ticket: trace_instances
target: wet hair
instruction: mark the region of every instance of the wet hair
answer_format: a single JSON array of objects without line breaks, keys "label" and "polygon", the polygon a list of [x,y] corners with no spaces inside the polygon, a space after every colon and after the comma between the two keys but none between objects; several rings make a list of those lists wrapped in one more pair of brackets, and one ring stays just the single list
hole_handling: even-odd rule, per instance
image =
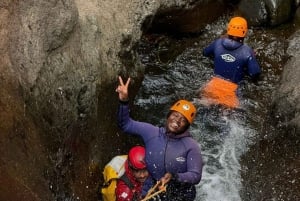
[{"label": "wet hair", "polygon": [[242,43],[244,42],[244,37],[240,37],[229,35],[228,34],[228,38],[239,42]]}]

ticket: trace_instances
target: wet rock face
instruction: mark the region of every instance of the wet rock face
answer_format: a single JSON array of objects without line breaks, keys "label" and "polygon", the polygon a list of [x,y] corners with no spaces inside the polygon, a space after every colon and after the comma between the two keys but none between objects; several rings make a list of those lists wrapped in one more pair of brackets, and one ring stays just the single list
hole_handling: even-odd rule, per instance
[{"label": "wet rock face", "polygon": [[299,169],[300,165],[300,115],[300,71],[299,67],[300,61],[299,57],[300,49],[300,31],[298,30],[289,40],[289,45],[287,52],[290,58],[284,67],[280,82],[272,98],[272,102],[269,120],[272,124],[269,132],[261,131],[262,138],[253,146],[243,158],[244,165],[242,173],[244,181],[243,200],[270,200],[274,199],[287,200],[300,200],[299,192],[300,186],[300,182],[296,178],[300,178],[300,173]]},{"label": "wet rock face", "polygon": [[300,78],[300,72],[299,67],[300,61],[299,57],[300,51],[300,31],[297,31],[290,39],[289,48],[288,46],[287,54],[291,57],[285,66],[279,86],[278,90],[274,94],[273,105],[273,109],[272,113],[277,123],[277,128],[286,128],[289,135],[293,133],[296,135],[300,135],[300,84],[299,86]]},{"label": "wet rock face", "polygon": [[[183,9],[179,7],[168,8],[167,10],[158,11],[152,20],[151,26],[149,29],[144,29],[147,31],[157,33],[167,33],[171,35],[185,34],[195,34],[200,33],[202,29],[206,26],[206,24],[210,23],[217,19],[220,15],[220,13],[224,13],[226,10],[226,4],[219,1],[206,1],[204,2],[200,1],[196,3],[193,3],[193,7]],[[210,10],[210,13],[205,11]]]},{"label": "wet rock face", "polygon": [[262,0],[264,1],[259,0],[249,1],[245,0],[241,0],[239,4],[238,3],[238,7],[241,13],[249,19],[249,24],[257,26],[262,25],[276,26],[281,24],[291,19],[293,12],[294,6],[295,8],[294,0],[280,0],[276,1],[270,0]]},{"label": "wet rock face", "polygon": [[37,1],[31,0],[24,2],[19,2],[11,3],[9,8],[11,12],[10,20],[15,21],[10,27],[9,41],[10,40],[9,48],[13,70],[20,76],[20,82],[32,86],[36,80],[42,68],[47,65],[45,64],[49,53],[55,49],[63,46],[66,41],[69,37],[76,24],[78,15],[74,2],[70,0],[62,1]]},{"label": "wet rock face", "polygon": [[24,101],[22,95],[22,89],[19,84],[17,73],[13,73],[9,52],[9,34],[11,34],[8,28],[11,24],[10,17],[10,2],[1,1],[0,6],[0,73],[0,150],[1,154],[0,161],[0,200],[22,200],[26,201],[33,200],[52,200],[53,197],[49,194],[47,182],[43,176],[46,167],[49,165],[47,155],[44,151],[37,127],[33,124],[31,116],[25,113]]}]

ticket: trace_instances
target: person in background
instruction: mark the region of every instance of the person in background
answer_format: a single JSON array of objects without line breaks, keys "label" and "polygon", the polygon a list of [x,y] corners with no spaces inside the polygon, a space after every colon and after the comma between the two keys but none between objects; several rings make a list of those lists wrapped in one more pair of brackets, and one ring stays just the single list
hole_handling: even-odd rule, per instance
[{"label": "person in background", "polygon": [[142,146],[134,146],[129,150],[128,157],[125,163],[125,172],[123,176],[119,179],[118,178],[116,189],[116,201],[138,201],[142,199],[141,195],[143,183],[145,182],[149,175],[148,171],[146,167],[145,158],[145,148]]},{"label": "person in background", "polygon": [[129,77],[124,85],[123,79],[119,75],[119,84],[115,91],[119,94],[118,123],[121,130],[125,133],[140,136],[145,144],[146,150],[146,160],[147,168],[152,179],[147,180],[144,186],[144,193],[146,193],[152,185],[159,181],[163,184],[168,183],[166,193],[159,197],[164,201],[193,201],[196,196],[196,192],[195,185],[199,184],[202,174],[202,157],[200,147],[196,140],[193,139],[189,131],[189,128],[193,121],[196,115],[196,108],[192,103],[186,100],[179,100],[171,107],[167,117],[166,123],[164,127],[155,126],[149,123],[136,121],[131,118],[130,115],[128,95],[128,88],[130,81]]},{"label": "person in background", "polygon": [[230,21],[227,28],[227,37],[222,37],[215,40],[203,50],[203,55],[209,57],[213,57],[214,63],[214,76],[204,87],[201,91],[200,96],[208,99],[210,103],[217,104],[221,104],[231,108],[235,108],[239,107],[239,101],[236,93],[237,91],[238,85],[243,79],[245,74],[249,75],[253,80],[257,80],[261,72],[260,67],[255,57],[254,51],[248,45],[244,44],[244,39],[248,31],[246,18],[238,17],[233,17]]}]

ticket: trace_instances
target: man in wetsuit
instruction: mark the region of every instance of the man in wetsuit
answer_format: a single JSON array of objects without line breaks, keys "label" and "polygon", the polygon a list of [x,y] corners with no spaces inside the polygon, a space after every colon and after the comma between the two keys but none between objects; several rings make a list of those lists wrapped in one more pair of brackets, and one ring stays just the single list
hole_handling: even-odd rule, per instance
[{"label": "man in wetsuit", "polygon": [[167,192],[160,197],[161,200],[166,201],[193,201],[196,196],[196,192],[195,185],[200,183],[202,172],[202,157],[199,145],[197,141],[193,139],[189,131],[189,127],[196,115],[196,108],[192,103],[186,100],[179,100],[171,107],[167,116],[166,125],[162,127],[155,126],[149,123],[136,121],[131,118],[129,114],[128,86],[130,82],[130,77],[124,85],[123,79],[119,76],[119,85],[116,90],[119,95],[118,124],[122,131],[127,134],[137,135],[142,138],[146,148],[146,160],[147,168],[153,180],[146,180],[144,187],[144,193],[157,181],[164,183],[168,183]]},{"label": "man in wetsuit", "polygon": [[205,86],[202,90],[200,96],[206,98],[213,104],[219,104],[234,108],[239,107],[239,101],[236,92],[238,85],[243,79],[245,74],[249,75],[253,79],[257,79],[261,72],[260,67],[255,57],[254,51],[249,46],[243,43],[248,29],[247,26],[247,21],[241,17],[233,17],[230,21],[227,28],[227,37],[222,37],[214,41],[202,51],[204,56],[213,57],[214,61],[214,76]]},{"label": "man in wetsuit", "polygon": [[141,146],[133,146],[129,151],[127,160],[125,162],[125,172],[123,176],[119,179],[118,178],[116,189],[116,201],[137,201],[141,200],[142,188],[144,182],[145,182],[149,175],[147,168],[146,170],[145,155],[145,148]]}]

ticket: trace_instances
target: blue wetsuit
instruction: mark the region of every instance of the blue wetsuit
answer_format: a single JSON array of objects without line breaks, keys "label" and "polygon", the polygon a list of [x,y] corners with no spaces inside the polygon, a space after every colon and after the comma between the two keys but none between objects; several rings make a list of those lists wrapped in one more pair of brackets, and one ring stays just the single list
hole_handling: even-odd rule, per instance
[{"label": "blue wetsuit", "polygon": [[120,103],[118,113],[118,124],[122,131],[126,133],[140,136],[144,140],[146,151],[146,161],[148,170],[153,179],[158,180],[164,176],[167,172],[172,173],[173,179],[169,183],[167,193],[168,197],[167,200],[172,200],[173,197],[180,198],[176,200],[189,201],[194,200],[196,192],[195,191],[195,185],[200,182],[202,174],[202,158],[199,144],[192,137],[188,131],[177,135],[166,132],[166,128],[162,127],[158,127],[148,123],[136,121],[130,118],[129,111],[129,107],[127,103]]},{"label": "blue wetsuit", "polygon": [[218,38],[207,47],[203,51],[203,56],[214,56],[214,71],[215,75],[219,76],[234,83],[239,83],[244,77],[245,73],[249,75],[250,77],[254,77],[260,74],[261,70],[259,65],[255,57],[254,52],[249,46],[237,41],[227,38]]}]

